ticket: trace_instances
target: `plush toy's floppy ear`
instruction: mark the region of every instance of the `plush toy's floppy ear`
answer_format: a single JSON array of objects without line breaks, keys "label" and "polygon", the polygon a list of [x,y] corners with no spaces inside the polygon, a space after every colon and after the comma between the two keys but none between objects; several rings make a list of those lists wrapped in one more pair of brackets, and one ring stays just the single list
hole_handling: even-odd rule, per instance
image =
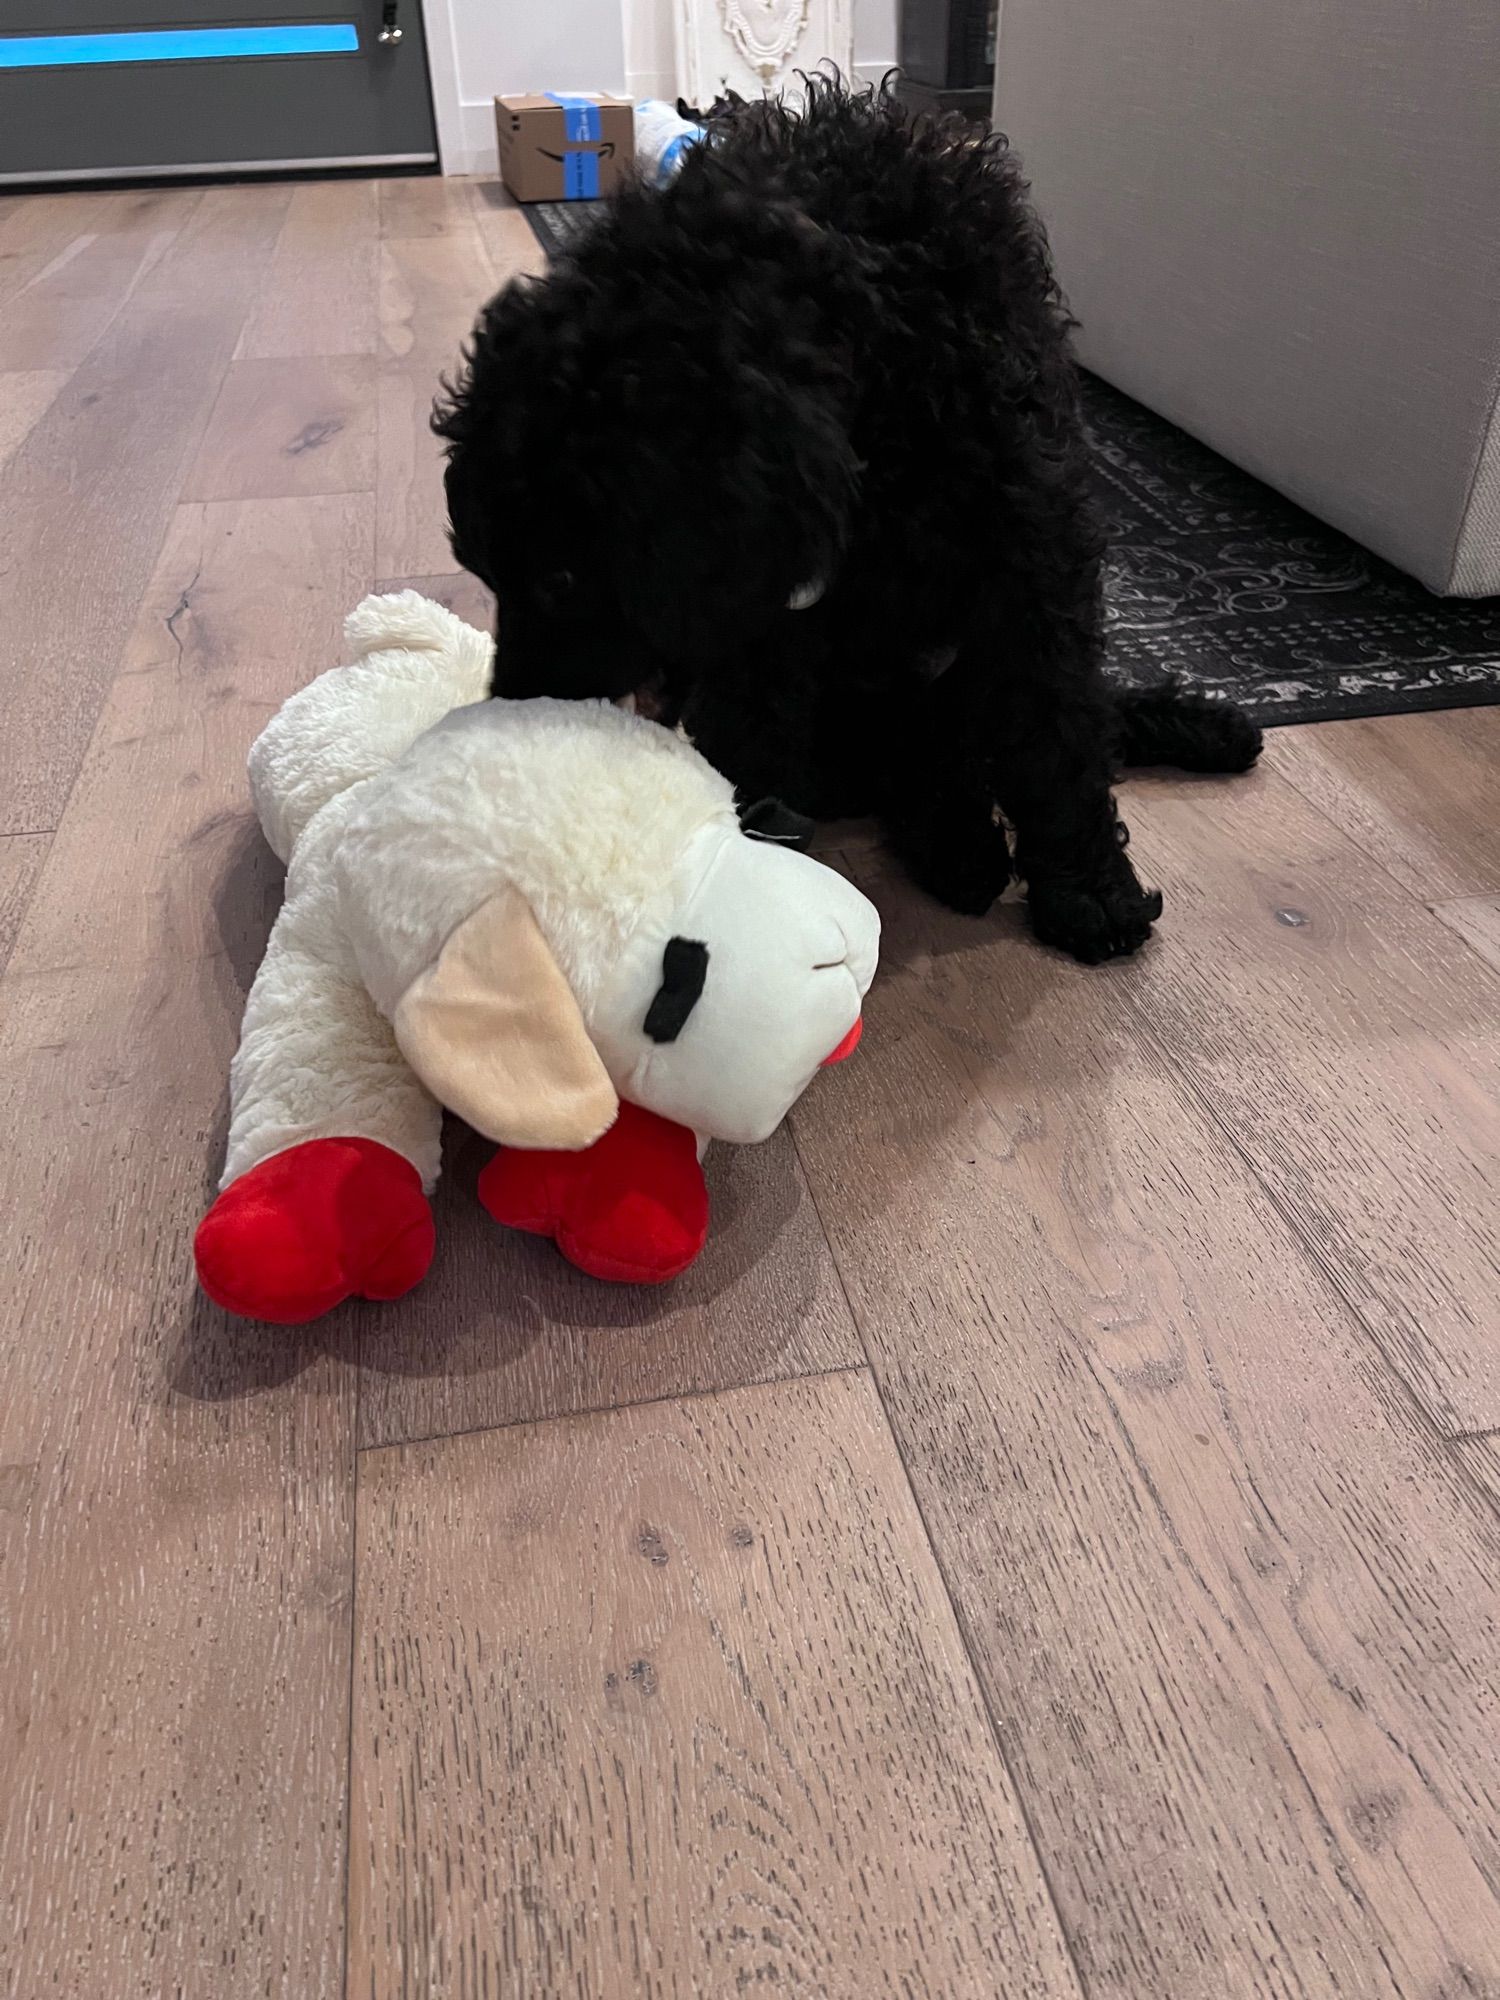
[{"label": "plush toy's floppy ear", "polygon": [[571,991],[521,893],[507,885],[454,930],[436,961],[413,982],[397,1007],[392,1024],[400,1050],[432,1095],[487,1137],[501,1144],[534,1149],[583,1150],[608,1131],[618,1113],[618,1100]]}]

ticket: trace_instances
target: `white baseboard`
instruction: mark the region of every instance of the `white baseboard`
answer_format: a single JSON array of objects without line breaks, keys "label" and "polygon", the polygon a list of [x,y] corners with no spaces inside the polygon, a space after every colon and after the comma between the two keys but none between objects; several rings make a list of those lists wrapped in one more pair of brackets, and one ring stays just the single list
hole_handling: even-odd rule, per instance
[{"label": "white baseboard", "polygon": [[[492,99],[461,102],[456,108],[458,117],[442,120],[442,170],[447,175],[492,176],[498,174],[498,155]],[[639,71],[627,74],[627,93],[635,102],[657,97],[674,103],[679,93],[674,73]],[[855,63],[852,74],[860,84],[877,84],[895,63]]]},{"label": "white baseboard", "polygon": [[654,98],[675,104],[679,94],[675,71],[643,71],[628,71],[626,81],[627,93],[636,104]]},{"label": "white baseboard", "polygon": [[493,176],[498,175],[498,152],[493,98],[478,101],[463,101],[458,105],[452,141],[443,146],[443,172],[448,175]]}]

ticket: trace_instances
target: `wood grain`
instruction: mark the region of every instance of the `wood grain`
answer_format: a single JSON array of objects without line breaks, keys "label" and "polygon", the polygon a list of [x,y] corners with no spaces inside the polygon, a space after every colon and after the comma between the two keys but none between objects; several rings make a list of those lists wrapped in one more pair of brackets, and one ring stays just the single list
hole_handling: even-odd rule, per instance
[{"label": "wood grain", "polygon": [[69,379],[69,371],[48,369],[0,374],[0,472]]},{"label": "wood grain", "polygon": [[1391,875],[1415,895],[1430,901],[1500,890],[1500,813],[1495,809],[1500,767],[1500,706],[1334,723],[1269,732],[1267,757],[1271,767],[1297,787]]},{"label": "wood grain", "polygon": [[473,180],[469,183],[470,207],[487,252],[497,290],[515,277],[540,275],[547,269],[547,258],[524,212],[498,181]]},{"label": "wood grain", "polygon": [[444,370],[451,372],[457,349],[442,359],[426,354],[382,362],[377,389],[377,566],[383,574],[418,574],[439,572],[452,565],[443,482],[444,458],[440,442],[431,432],[431,412]]},{"label": "wood grain", "polygon": [[1490,1506],[1500,1515],[1500,1433],[1493,1432],[1455,1441],[1449,1448]]},{"label": "wood grain", "polygon": [[4,972],[51,841],[50,833],[0,836],[0,976]]},{"label": "wood grain", "polygon": [[492,593],[468,572],[450,570],[438,573],[385,577],[377,582],[376,589],[382,593],[414,589],[442,604],[479,630],[493,632],[495,619],[495,605]]},{"label": "wood grain", "polygon": [[808,1175],[1091,1996],[1209,1999],[1481,1993],[1500,1978],[1500,1734],[1495,1725],[1500,1529],[1247,1172],[1133,1024],[1140,965],[1090,973],[1037,951],[1011,911],[982,924],[947,915],[882,877],[868,877],[887,926],[862,1049],[835,1093],[811,1092],[793,1118]]},{"label": "wood grain", "polygon": [[1168,917],[1131,986],[1140,1027],[1166,1050],[1390,1361],[1445,1433],[1500,1424],[1500,1346],[1494,1339],[1499,1284],[1493,1171],[1500,1140],[1500,1012],[1493,975],[1460,940],[1409,897],[1285,782],[1268,770],[1232,787],[1144,781],[1130,788],[1136,855],[1166,889]]},{"label": "wood grain", "polygon": [[469,199],[469,183],[463,178],[447,178],[435,175],[395,177],[377,183],[380,235],[386,238],[426,238],[466,232],[472,221]]},{"label": "wood grain", "polygon": [[497,269],[470,202],[466,183],[413,180],[382,184],[383,225],[388,238],[381,243],[380,316],[383,359],[379,385],[377,559],[382,574],[415,575],[451,570],[452,556],[447,542],[441,449],[430,428],[432,406],[444,376],[454,375],[478,312],[497,287]]},{"label": "wood grain", "polygon": [[340,180],[305,184],[294,189],[260,298],[237,345],[237,359],[373,354],[377,348],[377,209],[375,184],[366,181]]},{"label": "wood grain", "polygon": [[365,356],[235,361],[229,368],[196,459],[184,482],[183,498],[203,500],[374,490],[375,478],[376,359]]},{"label": "wood grain", "polygon": [[381,331],[384,356],[379,383],[377,561],[383,575],[436,573],[452,568],[442,484],[442,451],[430,428],[432,407],[444,376],[453,376],[479,310],[497,287],[495,269],[466,196],[448,212],[442,232],[382,243],[381,249]]},{"label": "wood grain", "polygon": [[0,305],[30,284],[67,247],[107,218],[113,197],[72,194],[36,194],[15,198],[0,217]]},{"label": "wood grain", "polygon": [[864,1359],[861,1346],[789,1138],[785,1133],[757,1148],[713,1148],[707,1164],[714,1219],[707,1248],[689,1274],[663,1289],[608,1286],[587,1279],[563,1261],[553,1246],[497,1227],[479,1206],[473,1185],[492,1148],[462,1128],[452,1129],[446,1175],[435,1202],[440,1239],[433,1273],[399,1313],[374,1318],[362,1341],[361,1443],[370,1444],[426,1437],[841,1367]]},{"label": "wood grain", "polygon": [[77,235],[0,308],[0,369],[17,371],[75,367],[86,355],[151,268],[159,260],[202,198],[196,190],[162,189],[130,195],[103,211],[104,227]]},{"label": "wood grain", "polygon": [[1432,905],[1434,914],[1468,943],[1475,952],[1496,970],[1500,972],[1500,897],[1458,899]]},{"label": "wood grain", "polygon": [[187,508],[177,513],[5,979],[0,1051],[7,1226],[0,1238],[0,1531],[7,1615],[0,1823],[0,1990],[15,1994],[246,1996],[334,1993],[340,1977],[355,1373],[323,1340],[232,1324],[194,1292],[189,1237],[220,1165],[226,1076],[241,1004],[279,892],[276,870],[245,810],[243,750],[268,709],[337,653],[341,617],[369,577],[370,500],[332,498]]},{"label": "wood grain", "polygon": [[842,1376],[374,1454],[362,1461],[348,1990],[372,2000],[419,1994],[724,1996],[745,1992],[972,2000],[1078,1993],[1041,1876],[878,1403],[863,1377]]},{"label": "wood grain", "polygon": [[227,188],[208,190],[142,290],[127,304],[0,474],[0,675],[7,687],[6,729],[0,733],[0,833],[56,826],[195,450],[284,212],[285,189]]}]

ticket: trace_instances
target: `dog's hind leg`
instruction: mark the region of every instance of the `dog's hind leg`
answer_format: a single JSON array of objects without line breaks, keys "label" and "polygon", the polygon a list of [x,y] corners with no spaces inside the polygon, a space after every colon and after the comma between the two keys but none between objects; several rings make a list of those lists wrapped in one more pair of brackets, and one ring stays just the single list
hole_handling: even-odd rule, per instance
[{"label": "dog's hind leg", "polygon": [[1237,773],[1250,769],[1262,751],[1262,732],[1239,707],[1230,701],[1210,699],[1183,688],[1175,678],[1148,688],[1118,690],[1114,697],[1117,746],[1120,760],[1125,766],[1168,765],[1186,771],[1205,773]]}]

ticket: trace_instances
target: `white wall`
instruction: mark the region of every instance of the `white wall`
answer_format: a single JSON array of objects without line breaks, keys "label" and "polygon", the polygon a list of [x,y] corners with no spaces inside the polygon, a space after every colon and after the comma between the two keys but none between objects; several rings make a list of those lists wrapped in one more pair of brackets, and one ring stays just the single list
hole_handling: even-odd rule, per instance
[{"label": "white wall", "polygon": [[899,37],[898,0],[855,0],[855,31],[854,64],[856,76],[863,82],[876,82],[896,64]]},{"label": "white wall", "polygon": [[[452,174],[493,173],[497,169],[492,103],[495,95],[551,90],[590,89],[627,93],[634,98],[677,96],[672,0],[422,0],[444,172]],[[863,81],[874,81],[896,62],[898,0],[855,0],[855,74]]]},{"label": "white wall", "polygon": [[653,96],[674,101],[678,94],[673,23],[674,0],[623,0],[627,77],[630,94],[637,101]]},{"label": "white wall", "polygon": [[625,29],[621,0],[422,0],[444,173],[455,174],[494,173],[497,168],[493,97],[552,90],[593,90],[622,93],[626,90]]}]

